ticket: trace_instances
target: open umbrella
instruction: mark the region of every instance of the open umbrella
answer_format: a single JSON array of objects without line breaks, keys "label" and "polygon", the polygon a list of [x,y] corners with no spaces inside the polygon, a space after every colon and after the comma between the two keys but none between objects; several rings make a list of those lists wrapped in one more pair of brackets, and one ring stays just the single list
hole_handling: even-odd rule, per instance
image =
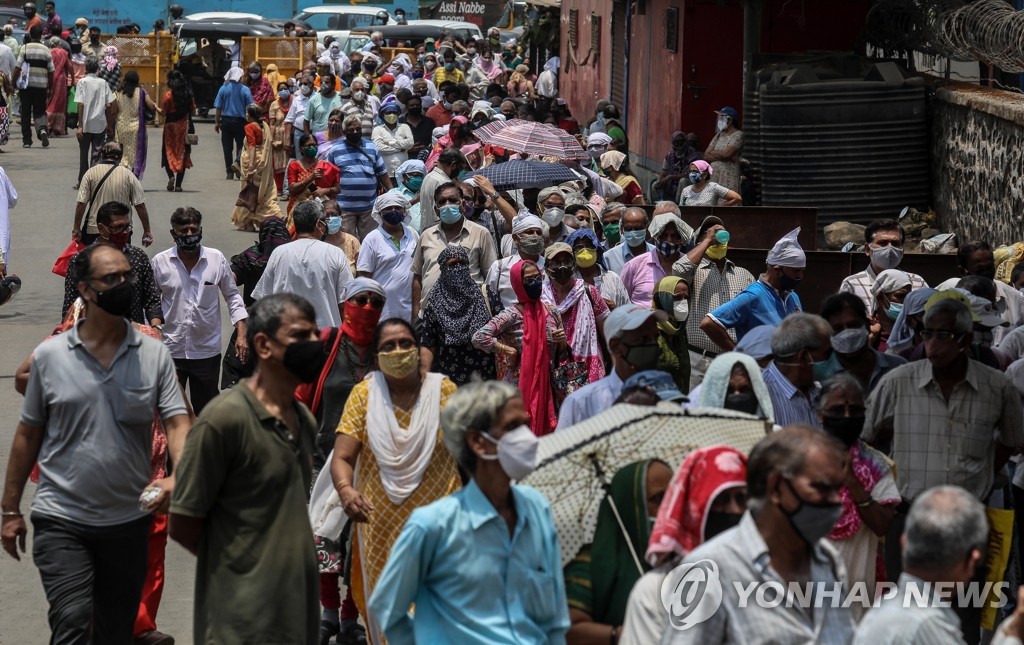
[{"label": "open umbrella", "polygon": [[503,122],[499,121],[489,123],[473,131],[474,135],[485,143],[523,153],[544,156],[552,156],[565,159],[587,159],[587,154],[576,139],[561,129],[547,124],[516,119]]},{"label": "open umbrella", "polygon": [[508,190],[516,188],[534,188],[552,186],[566,182],[579,180],[579,176],[574,173],[567,167],[561,164],[527,160],[513,160],[502,163],[493,164],[473,173],[469,176],[483,176],[490,180],[496,190]]},{"label": "open umbrella", "polygon": [[[611,477],[621,468],[635,461],[658,458],[676,468],[685,456],[695,449],[713,445],[726,445],[746,453],[771,429],[766,422],[750,415],[716,408],[684,409],[674,404],[663,404],[653,407],[620,404],[582,423],[540,438],[536,469],[520,483],[531,486],[545,495],[550,502],[559,538],[563,567],[569,564],[583,546],[592,542],[596,527],[599,507]],[[640,571],[642,554],[633,554]]]}]

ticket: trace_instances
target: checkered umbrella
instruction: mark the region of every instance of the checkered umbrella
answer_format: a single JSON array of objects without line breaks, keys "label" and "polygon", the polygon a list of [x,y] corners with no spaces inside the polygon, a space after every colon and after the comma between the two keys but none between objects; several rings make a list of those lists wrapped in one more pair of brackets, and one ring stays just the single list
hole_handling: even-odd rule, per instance
[{"label": "checkered umbrella", "polygon": [[551,156],[566,159],[582,159],[588,156],[577,140],[562,129],[547,124],[516,119],[503,122],[498,121],[487,124],[473,131],[474,135],[485,143],[519,152],[542,156]]},{"label": "checkered umbrella", "polygon": [[471,176],[482,176],[487,178],[494,186],[496,190],[508,190],[518,188],[541,188],[555,185],[570,181],[575,181],[580,178],[567,167],[561,164],[535,161],[517,160],[512,160],[507,162],[494,164],[472,173]]},{"label": "checkered umbrella", "polygon": [[[605,487],[620,468],[637,461],[658,458],[676,469],[686,455],[698,448],[724,444],[747,454],[770,428],[764,421],[747,414],[721,409],[698,408],[690,410],[664,403],[654,407],[619,404],[585,422],[540,438],[536,469],[520,483],[531,486],[545,495],[550,502],[559,538],[563,568],[575,558],[581,547],[592,542],[596,529],[599,507],[605,496]],[[644,555],[640,552],[636,556],[638,564]]]}]

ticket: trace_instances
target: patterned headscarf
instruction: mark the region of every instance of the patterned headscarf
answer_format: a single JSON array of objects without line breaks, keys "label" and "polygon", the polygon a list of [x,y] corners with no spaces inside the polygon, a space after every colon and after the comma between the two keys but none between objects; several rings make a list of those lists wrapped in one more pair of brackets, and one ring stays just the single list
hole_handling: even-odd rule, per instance
[{"label": "patterned headscarf", "polygon": [[116,46],[109,45],[104,48],[104,56],[103,63],[108,71],[113,71],[118,64],[118,50]]},{"label": "patterned headscarf", "polygon": [[[475,283],[470,274],[468,251],[461,246],[449,245],[438,256],[440,276],[429,293],[426,313],[433,316],[439,324],[444,344],[452,346],[468,345],[473,334],[491,320],[480,286]],[[458,259],[462,263],[456,266],[448,266],[450,259]]]}]

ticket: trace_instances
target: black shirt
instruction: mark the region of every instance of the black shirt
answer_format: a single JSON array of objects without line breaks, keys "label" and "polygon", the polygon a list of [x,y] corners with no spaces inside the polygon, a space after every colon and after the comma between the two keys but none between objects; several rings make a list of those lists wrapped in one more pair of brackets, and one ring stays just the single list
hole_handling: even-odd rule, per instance
[{"label": "black shirt", "polygon": [[429,149],[433,146],[432,137],[433,130],[436,128],[435,122],[427,116],[423,115],[418,125],[415,126],[408,122],[405,116],[401,117],[400,121],[408,125],[411,129],[415,144],[424,146]]}]

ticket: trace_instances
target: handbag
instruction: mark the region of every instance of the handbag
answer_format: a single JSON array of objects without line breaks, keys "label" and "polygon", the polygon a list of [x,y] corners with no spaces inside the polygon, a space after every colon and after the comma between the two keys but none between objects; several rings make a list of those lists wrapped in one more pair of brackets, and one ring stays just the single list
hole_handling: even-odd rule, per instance
[{"label": "handbag", "polygon": [[247,209],[252,212],[256,212],[258,205],[259,187],[250,180],[244,186],[239,193],[235,206]]},{"label": "handbag", "polygon": [[84,244],[77,240],[72,240],[58,257],[55,262],[51,270],[55,274],[62,277],[66,277],[69,269],[69,265],[72,257],[85,248]]},{"label": "handbag", "polygon": [[194,124],[191,113],[188,116],[189,121],[185,141],[187,146],[196,146],[199,142],[199,138],[197,133],[196,133]]}]

